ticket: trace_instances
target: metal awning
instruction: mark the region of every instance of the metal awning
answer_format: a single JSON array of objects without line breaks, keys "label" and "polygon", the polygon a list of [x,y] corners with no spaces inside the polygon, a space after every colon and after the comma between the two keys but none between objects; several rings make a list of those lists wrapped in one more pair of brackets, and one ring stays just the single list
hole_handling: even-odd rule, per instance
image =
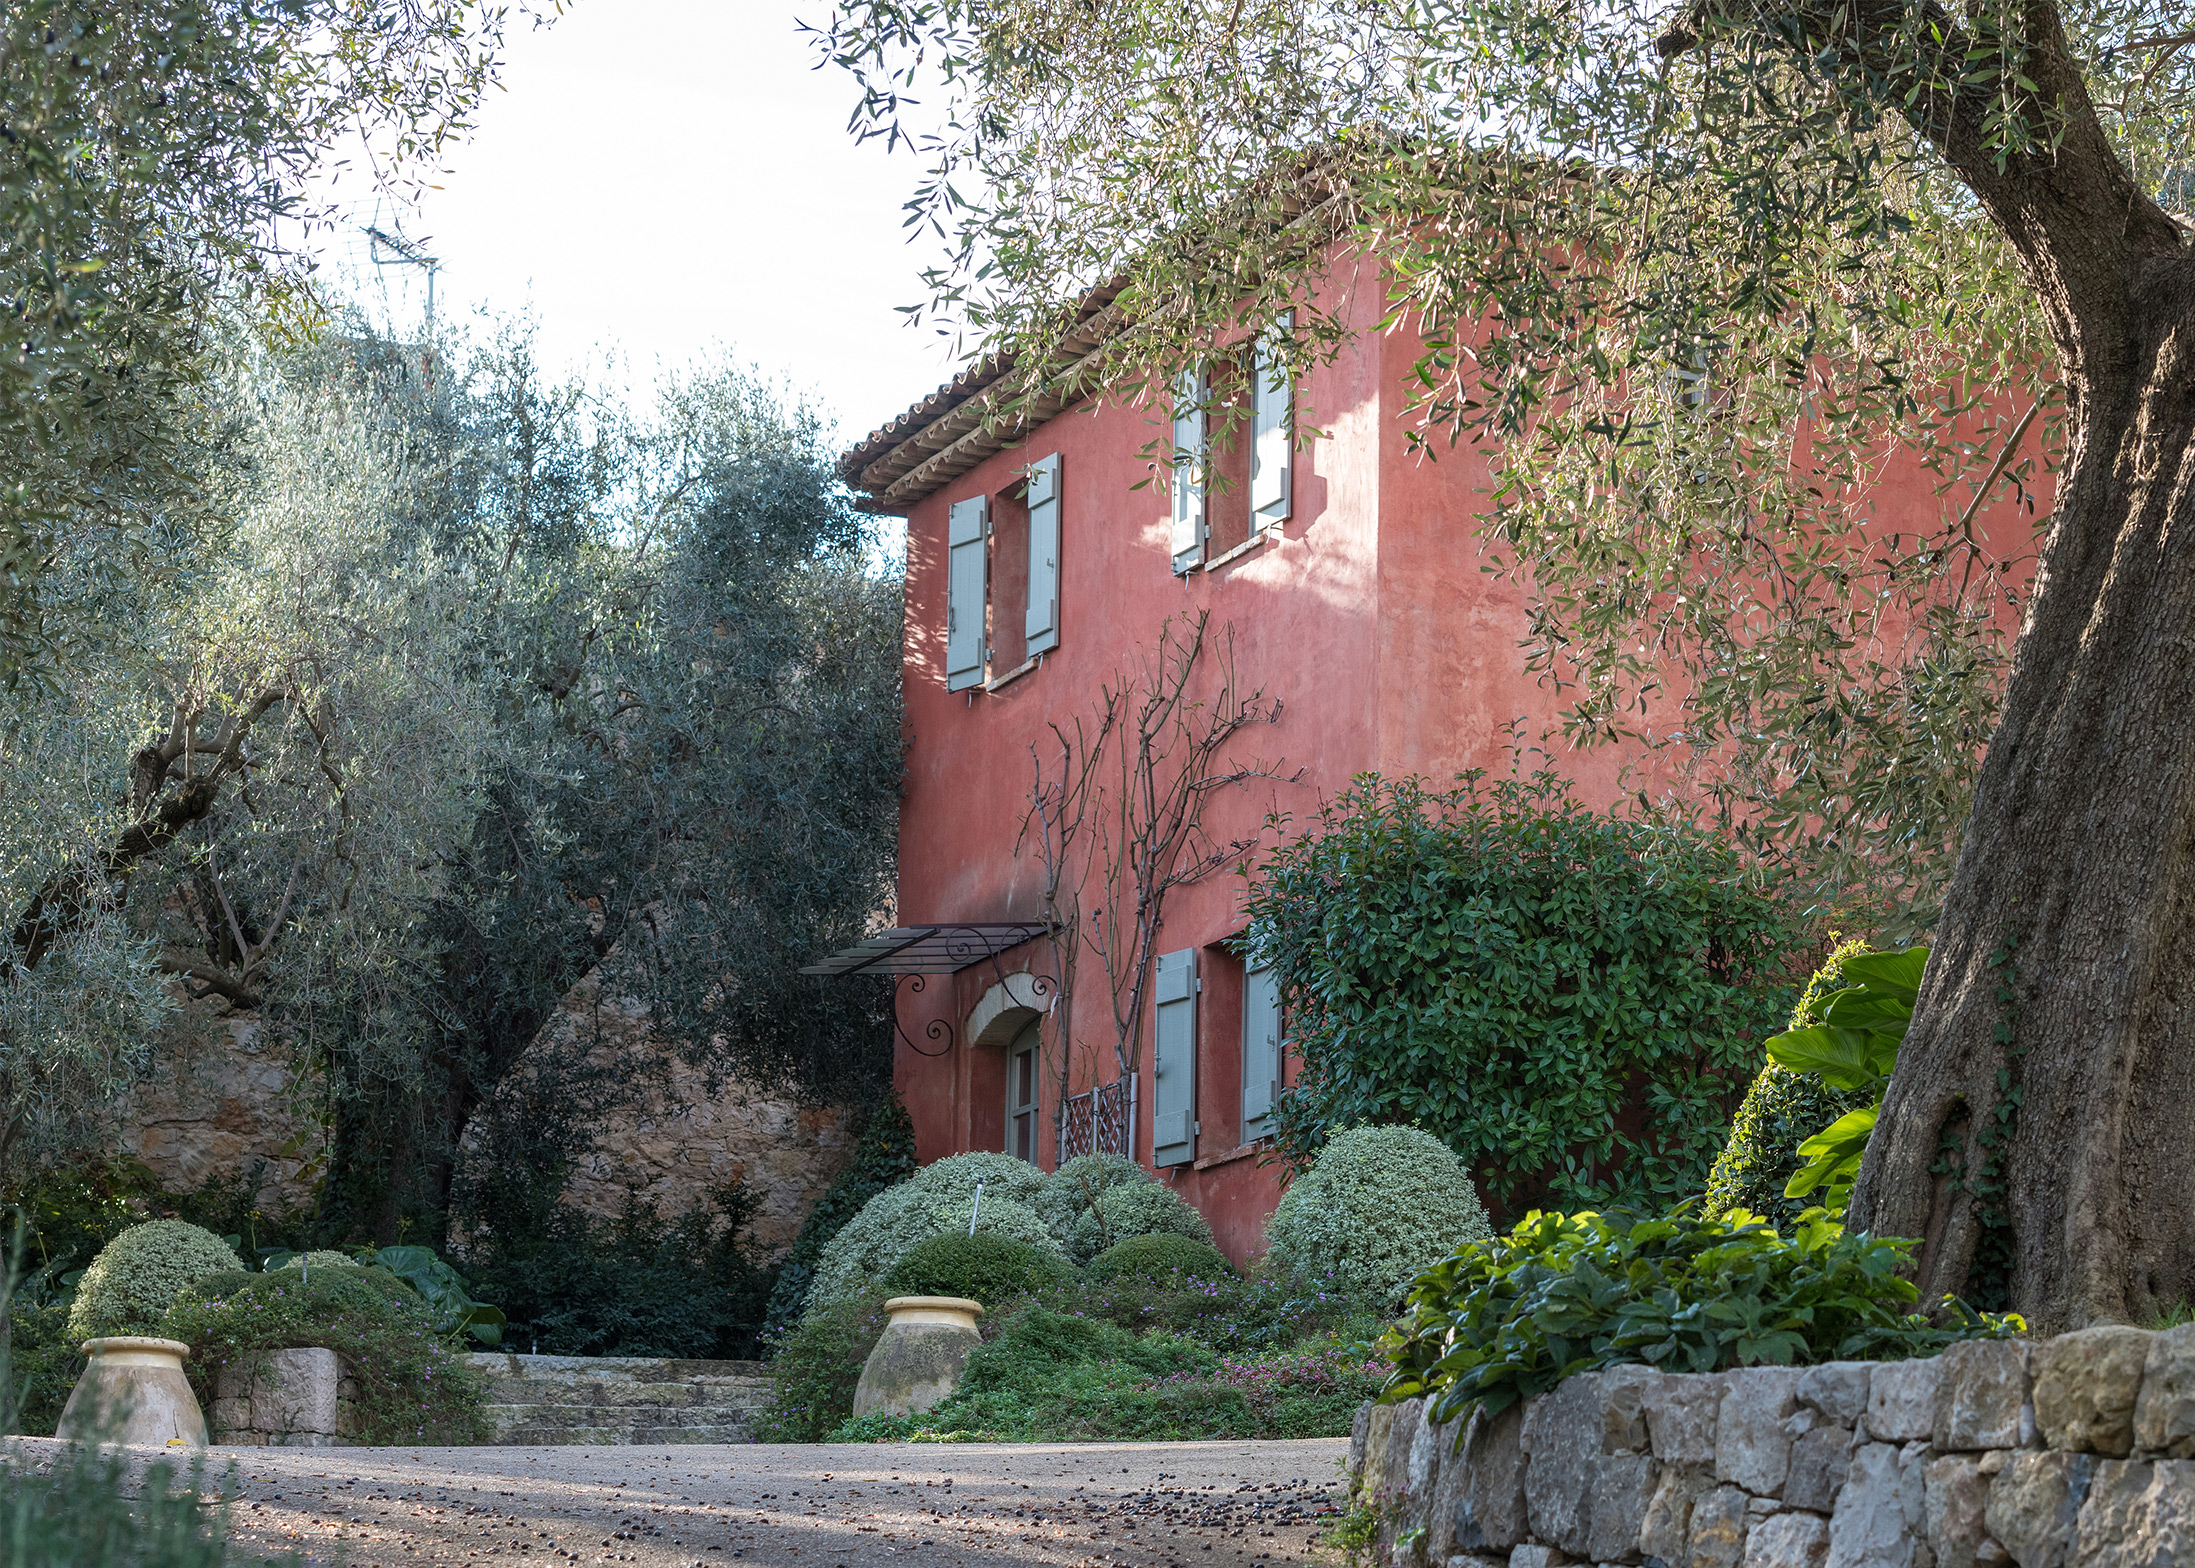
[{"label": "metal awning", "polygon": [[924,925],[888,930],[836,951],[816,963],[801,968],[800,973],[833,976],[860,974],[952,974],[1047,933],[1049,928],[1045,922],[962,922]]}]

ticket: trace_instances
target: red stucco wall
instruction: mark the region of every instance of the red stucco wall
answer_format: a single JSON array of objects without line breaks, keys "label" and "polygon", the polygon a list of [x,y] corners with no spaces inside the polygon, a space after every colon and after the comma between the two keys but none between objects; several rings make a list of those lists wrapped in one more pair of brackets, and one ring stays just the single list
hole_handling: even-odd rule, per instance
[{"label": "red stucco wall", "polygon": [[[1167,433],[1159,415],[1119,407],[1062,415],[915,506],[908,523],[905,688],[908,775],[902,811],[899,922],[1039,919],[1043,868],[1029,843],[1015,853],[1033,782],[1032,752],[1052,756],[1050,725],[1092,712],[1098,688],[1154,643],[1167,617],[1202,610],[1231,631],[1241,683],[1285,704],[1281,724],[1250,732],[1243,752],[1305,770],[1301,784],[1258,781],[1221,797],[1206,818],[1215,838],[1249,837],[1273,810],[1305,817],[1361,770],[1446,778],[1467,767],[1506,767],[1512,720],[1534,739],[1553,727],[1557,701],[1523,669],[1521,593],[1486,572],[1473,525],[1488,486],[1485,459],[1467,448],[1427,461],[1407,445],[1403,415],[1417,340],[1362,332],[1343,356],[1299,387],[1299,420],[1324,432],[1296,455],[1294,513],[1281,538],[1216,569],[1177,577],[1169,570],[1166,488],[1149,480],[1143,449]],[[1061,454],[1060,646],[1034,671],[993,692],[944,690],[945,516],[952,501],[1006,491],[1033,457]],[[1211,1221],[1223,1251],[1239,1261],[1262,1247],[1262,1224],[1278,1195],[1277,1173],[1239,1145],[1239,966],[1216,945],[1240,930],[1241,877],[1223,873],[1170,895],[1159,951],[1199,946],[1207,978],[1198,1033],[1199,1165],[1161,1173]],[[965,1040],[969,1016],[1004,973],[1052,970],[1041,941],[903,995],[896,1079],[914,1120],[920,1159],[1003,1145],[1003,1051]],[[1074,1004],[1073,1091],[1113,1076],[1112,1020],[1098,964],[1085,953]],[[1908,462],[1890,462],[1882,484],[1885,519],[1940,515],[1928,476]],[[1602,750],[1558,755],[1589,799],[1613,800],[1627,756]],[[994,585],[1016,618],[999,650],[1019,657],[1019,566],[1006,561]],[[1137,1157],[1150,1153],[1147,1021]],[[1049,1169],[1057,1078],[1044,1086],[1044,1165]],[[1362,289],[1351,310],[1367,330],[1378,315],[1378,290]],[[1061,1050],[1048,1025],[1047,1062],[1056,1076]]]}]

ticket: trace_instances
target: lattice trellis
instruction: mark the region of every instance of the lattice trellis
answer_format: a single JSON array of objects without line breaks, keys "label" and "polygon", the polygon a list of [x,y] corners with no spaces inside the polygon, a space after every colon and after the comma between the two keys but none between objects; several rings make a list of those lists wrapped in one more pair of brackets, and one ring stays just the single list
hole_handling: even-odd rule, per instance
[{"label": "lattice trellis", "polygon": [[1095,1152],[1112,1152],[1133,1158],[1137,1074],[1062,1100],[1057,1118],[1056,1159],[1062,1163],[1078,1155]]}]

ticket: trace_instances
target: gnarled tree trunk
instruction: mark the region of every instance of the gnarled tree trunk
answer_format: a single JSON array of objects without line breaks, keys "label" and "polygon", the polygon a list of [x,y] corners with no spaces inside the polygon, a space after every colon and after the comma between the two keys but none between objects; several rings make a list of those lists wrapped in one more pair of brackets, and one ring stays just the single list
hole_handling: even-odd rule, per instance
[{"label": "gnarled tree trunk", "polygon": [[[2024,245],[2066,356],[2073,421],[2067,465],[2015,664],[1912,1025],[1853,1199],[1852,1221],[1881,1234],[1919,1236],[1923,1301],[1948,1291],[2007,1300],[2050,1329],[2137,1318],[2195,1295],[2195,269],[2179,240],[2148,245],[2122,208],[2118,223],[2085,235],[2089,256]],[[2036,230],[2062,218],[2028,204]],[[2087,259],[2094,271],[2068,279],[2065,265]]]}]

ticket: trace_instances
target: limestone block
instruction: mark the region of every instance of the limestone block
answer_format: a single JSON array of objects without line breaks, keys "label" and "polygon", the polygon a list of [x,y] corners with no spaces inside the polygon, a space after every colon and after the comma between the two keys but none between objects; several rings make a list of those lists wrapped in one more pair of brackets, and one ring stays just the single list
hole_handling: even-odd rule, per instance
[{"label": "limestone block", "polygon": [[2079,1568],[2156,1568],[2195,1562],[2195,1461],[2168,1460],[2156,1462],[2099,1462],[2079,1516],[2077,1542]]},{"label": "limestone block", "polygon": [[1827,1568],[1914,1568],[1922,1563],[1925,1499],[1921,1444],[1866,1443],[1855,1452],[1830,1521]]},{"label": "limestone block", "polygon": [[1780,1512],[1753,1525],[1748,1536],[1743,1568],[1822,1568],[1828,1553],[1829,1541],[1828,1521],[1815,1514],[1803,1512]]},{"label": "limestone block", "polygon": [[1353,1421],[1347,1461],[1347,1473],[1353,1481],[1361,1481],[1365,1465],[1366,1447],[1372,1413],[1377,1407],[1369,1400],[1357,1407]]},{"label": "limestone block", "polygon": [[1586,1554],[1597,1563],[1627,1563],[1638,1561],[1645,1515],[1656,1491],[1656,1462],[1646,1455],[1604,1455],[1598,1460],[1591,1495]]},{"label": "limestone block", "polygon": [[1929,1459],[1924,1466],[1924,1537],[1938,1568],[1974,1568],[1977,1554],[1986,1535],[1985,1511],[1988,1483],[1977,1458],[1957,1455]]},{"label": "limestone block", "polygon": [[1802,1372],[1792,1368],[1756,1367],[1730,1373],[1716,1424],[1716,1479],[1741,1486],[1757,1496],[1780,1495],[1788,1473],[1793,1439],[1785,1424],[1797,1412],[1796,1385]]},{"label": "limestone block", "polygon": [[1445,1568],[1507,1568],[1511,1554],[1462,1553],[1450,1556],[1445,1561]]},{"label": "limestone block", "polygon": [[1528,1403],[1523,1426],[1523,1448],[1527,1457],[1525,1489],[1531,1535],[1573,1554],[1583,1554],[1590,1531],[1591,1486],[1596,1478],[1603,1440],[1601,1373],[1575,1375]]},{"label": "limestone block", "polygon": [[1361,1480],[1362,1493],[1366,1499],[1378,1499],[1386,1488],[1387,1453],[1395,1406],[1383,1404],[1373,1407],[1368,1424],[1366,1457]]},{"label": "limestone block", "polygon": [[2135,1446],[2142,1450],[2168,1453],[2177,1460],[2195,1459],[2195,1322],[2157,1333],[2149,1345],[2135,1411]]},{"label": "limestone block", "polygon": [[236,1366],[225,1367],[217,1380],[218,1404],[242,1399],[248,1406],[248,1418],[242,1425],[274,1437],[309,1434],[333,1437],[341,1430],[340,1394],[343,1381],[339,1357],[332,1350],[303,1348],[271,1352],[253,1377],[246,1378]]},{"label": "limestone block", "polygon": [[1867,1435],[1877,1442],[1899,1443],[1930,1438],[1932,1431],[1941,1370],[1938,1358],[1876,1364],[1870,1373],[1866,1426]]},{"label": "limestone block", "polygon": [[1664,1374],[1640,1391],[1653,1454],[1667,1464],[1710,1464],[1714,1461],[1717,1414],[1726,1384],[1727,1374]]},{"label": "limestone block", "polygon": [[2002,1469],[1991,1479],[1984,1519],[1990,1535],[2000,1541],[2020,1568],[2069,1568],[2078,1518],[2097,1462],[2087,1455],[2044,1451],[2023,1451],[2009,1455]]},{"label": "limestone block", "polygon": [[1608,1368],[1602,1375],[1603,1423],[1602,1453],[1612,1455],[1644,1454],[1649,1451],[1650,1443],[1645,1411],[1652,1390],[1659,1384],[1662,1375],[1652,1368],[1636,1364]]},{"label": "limestone block", "polygon": [[1720,1486],[1700,1497],[1692,1509],[1686,1560],[1690,1568],[1736,1568],[1743,1559],[1748,1531],[1748,1494],[1736,1486]]},{"label": "limestone block", "polygon": [[1424,1402],[1422,1398],[1398,1401],[1394,1406],[1387,1442],[1382,1491],[1392,1497],[1407,1497],[1410,1485],[1410,1461],[1422,1421]]},{"label": "limestone block", "polygon": [[1710,1468],[1704,1465],[1661,1465],[1654,1494],[1647,1508],[1640,1531],[1640,1548],[1643,1555],[1671,1565],[1680,1565],[1688,1561],[1688,1546],[1693,1512],[1697,1501],[1715,1487]]},{"label": "limestone block", "polygon": [[1508,1568],[1566,1568],[1576,1559],[1558,1549],[1539,1544],[1524,1544],[1514,1548],[1508,1557]]},{"label": "limestone block", "polygon": [[2134,1411],[2152,1333],[2126,1326],[2101,1326],[2059,1336],[2034,1347],[2031,1360],[2036,1423],[2045,1447],[2123,1457],[2132,1450]]},{"label": "limestone block", "polygon": [[1464,1473],[1453,1515],[1456,1545],[1464,1551],[1505,1551],[1523,1542],[1529,1534],[1525,1484],[1527,1464],[1522,1441],[1525,1409],[1520,1403],[1492,1416],[1475,1413],[1465,1437],[1463,1454],[1456,1466]]},{"label": "limestone block", "polygon": [[[1392,1526],[1397,1534],[1426,1531],[1429,1524],[1429,1507],[1438,1464],[1435,1446],[1439,1425],[1427,1418],[1423,1400],[1409,1402],[1418,1406],[1411,1424],[1411,1438],[1404,1469],[1403,1492]],[[1397,1440],[1391,1435],[1391,1445]]]},{"label": "limestone block", "polygon": [[1863,1362],[1834,1362],[1808,1368],[1801,1374],[1796,1391],[1800,1403],[1834,1423],[1855,1428],[1860,1424],[1867,1407],[1870,1377],[1874,1364]]},{"label": "limestone block", "polygon": [[1792,1446],[1789,1473],[1781,1496],[1790,1507],[1829,1514],[1845,1479],[1856,1439],[1853,1429],[1844,1425],[1819,1425],[1798,1438]]},{"label": "limestone block", "polygon": [[2020,1447],[2021,1411],[2028,1398],[2027,1347],[2017,1340],[1983,1340],[1954,1343],[1940,1357],[1941,1371],[1931,1438],[1938,1449],[1953,1451]]},{"label": "limestone block", "polygon": [[1469,1471],[1466,1452],[1458,1441],[1468,1433],[1468,1422],[1459,1419],[1443,1423],[1425,1423],[1432,1435],[1437,1470],[1427,1498],[1425,1554],[1428,1563],[1443,1563],[1458,1550],[1458,1523]]}]

